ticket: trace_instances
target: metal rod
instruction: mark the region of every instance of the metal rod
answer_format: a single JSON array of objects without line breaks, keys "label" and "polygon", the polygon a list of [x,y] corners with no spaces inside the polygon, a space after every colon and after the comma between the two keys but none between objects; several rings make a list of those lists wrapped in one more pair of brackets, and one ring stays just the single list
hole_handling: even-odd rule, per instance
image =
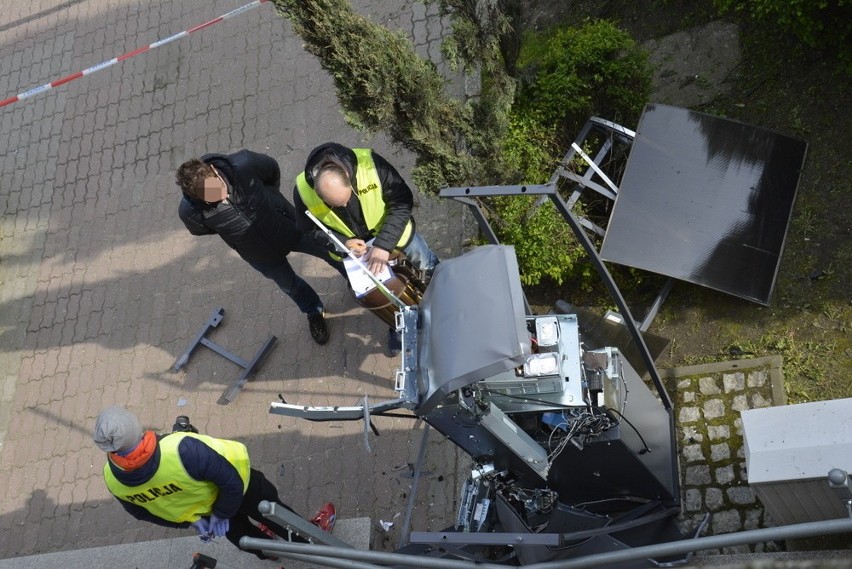
[{"label": "metal rod", "polygon": [[670,411],[673,407],[672,402],[663,384],[646,343],[634,320],[625,300],[595,248],[573,214],[555,190],[550,197],[558,211],[560,211],[591,260],[598,273],[616,304],[633,339],[636,343],[641,358],[656,388],[665,409]]},{"label": "metal rod", "polygon": [[423,461],[424,461],[430,427],[429,423],[424,423],[425,425],[421,439],[416,466],[414,472],[405,515],[398,545],[398,550],[408,544],[409,533],[411,520],[417,488]]},{"label": "metal rod", "polygon": [[[527,569],[581,569],[623,563],[629,561],[679,555],[689,552],[748,544],[842,533],[852,533],[852,519],[840,519],[761,529],[639,547],[631,549],[528,565]],[[240,540],[243,548],[268,550],[287,557],[295,555],[314,563],[325,564],[325,557],[373,562],[383,565],[397,564],[403,566],[415,566],[425,569],[470,569],[472,562],[431,558],[423,555],[417,556],[416,563],[412,563],[412,556],[398,553],[379,552],[287,542],[270,542],[266,540],[245,537]],[[476,569],[504,569],[506,565],[489,563],[475,563]],[[355,567],[342,565],[333,565],[340,567]],[[372,564],[363,567],[372,569]]]},{"label": "metal rod", "polygon": [[406,307],[406,304],[390,291],[381,280],[376,277],[357,256],[338,239],[336,235],[330,230],[317,218],[307,209],[305,213],[319,229],[323,231],[333,241],[340,251],[345,254],[356,263],[359,268],[366,274],[386,297],[400,308]]},{"label": "metal rod", "polygon": [[603,180],[612,191],[612,193],[605,193],[604,195],[610,199],[615,201],[618,189],[615,185],[594,161],[594,160],[585,153],[576,143],[572,143],[572,147],[584,160]]},{"label": "metal rod", "polygon": [[271,336],[258,351],[250,362],[245,363],[244,370],[240,376],[229,385],[217,401],[217,404],[225,405],[233,401],[239,394],[249,379],[256,371],[268,354],[277,340],[277,336]]},{"label": "metal rod", "polygon": [[172,372],[177,372],[188,363],[191,356],[205,337],[206,333],[212,328],[217,327],[223,318],[224,312],[224,307],[216,308],[203,326],[201,330],[196,336],[188,345],[182,355],[178,357],[172,367]]},{"label": "metal rod", "polygon": [[496,245],[500,244],[499,240],[489,223],[478,202],[474,198],[457,197],[453,198],[460,203],[468,205],[476,220],[479,226],[480,230],[486,237],[491,244]]},{"label": "metal rod", "polygon": [[550,197],[558,211],[560,211],[589,257],[604,284],[610,293],[611,298],[615,301],[631,337],[635,343],[640,356],[660,398],[662,404],[668,416],[670,442],[670,460],[672,480],[672,494],[674,503],[680,504],[680,481],[678,469],[677,436],[673,403],[663,383],[644,338],[638,327],[626,302],[612,276],[588,236],[582,229],[579,222],[558,193],[554,191]]},{"label": "metal rod", "polygon": [[528,565],[526,569],[575,569],[617,564],[640,559],[651,559],[676,555],[695,551],[755,543],[842,533],[852,533],[852,519],[841,519],[806,523],[747,531],[639,547],[627,550],[605,553],[600,553],[580,558],[540,563]]},{"label": "metal rod", "polygon": [[[263,500],[258,505],[258,511],[266,518],[289,530],[293,531],[305,539],[309,539],[316,544],[322,544],[339,548],[353,548],[350,544],[321,529],[292,511],[274,502]],[[274,540],[261,540],[265,544],[261,547],[255,549],[266,549],[269,545],[279,543]],[[245,537],[240,539],[240,547],[247,547],[242,544]]]},{"label": "metal rod", "polygon": [[[301,561],[311,566],[318,564],[333,568],[344,569],[380,569],[385,566],[366,562],[361,562],[348,559],[326,558],[317,558],[317,556],[310,554],[287,553],[284,557],[297,561]],[[281,555],[283,554],[276,552],[269,552]]]},{"label": "metal rod", "polygon": [[488,186],[450,187],[441,189],[439,195],[442,197],[477,197],[501,195],[549,195],[556,191],[556,183],[548,183],[546,184],[536,184],[509,186]]},{"label": "metal rod", "polygon": [[512,533],[508,532],[492,533],[466,532],[462,533],[454,532],[411,532],[411,542],[419,544],[448,545],[460,546],[471,545],[531,546],[558,547],[564,545],[561,534],[552,533],[536,533],[522,532]]},{"label": "metal rod", "polygon": [[[273,541],[254,538],[244,537],[240,539],[240,546],[245,549],[260,549],[274,552],[279,555],[289,557],[293,554],[311,556],[311,563],[323,563],[322,558],[333,558],[372,562],[382,565],[397,565],[403,567],[410,567],[415,566],[419,569],[470,569],[472,562],[455,560],[434,558],[422,555],[415,556],[399,553],[372,551],[281,541]],[[476,563],[476,569],[505,569],[505,565],[490,563]]]},{"label": "metal rod", "polygon": [[643,332],[647,331],[657,314],[662,305],[667,298],[673,287],[675,279],[669,278],[660,291],[658,295],[642,322],[639,329]]},{"label": "metal rod", "polygon": [[198,343],[210,349],[219,355],[243,368],[249,367],[249,362],[230,352],[213,341],[203,336]]},{"label": "metal rod", "polygon": [[[665,510],[643,515],[637,518],[624,522],[592,529],[582,530],[569,533],[522,533],[512,532],[500,533],[496,532],[488,533],[419,532],[412,533],[412,542],[423,544],[437,544],[448,543],[457,545],[467,543],[471,543],[479,545],[533,545],[562,546],[565,542],[612,534],[655,522],[675,515],[679,512],[679,508],[670,508]],[[648,507],[655,507],[652,502]]]}]

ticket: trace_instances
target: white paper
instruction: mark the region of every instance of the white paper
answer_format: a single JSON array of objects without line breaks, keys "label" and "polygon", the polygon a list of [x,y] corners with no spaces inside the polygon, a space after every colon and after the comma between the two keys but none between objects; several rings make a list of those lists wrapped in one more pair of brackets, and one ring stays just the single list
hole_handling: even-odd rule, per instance
[{"label": "white paper", "polygon": [[[347,256],[343,260],[350,286],[356,297],[361,297],[377,287],[374,282],[359,265],[358,262]],[[376,277],[383,283],[391,279],[394,275],[388,264],[384,268]]]}]

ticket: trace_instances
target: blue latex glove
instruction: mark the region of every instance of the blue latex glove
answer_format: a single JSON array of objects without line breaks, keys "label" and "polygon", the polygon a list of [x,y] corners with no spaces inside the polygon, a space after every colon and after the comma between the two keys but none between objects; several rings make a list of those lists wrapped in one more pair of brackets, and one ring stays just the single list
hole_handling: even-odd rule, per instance
[{"label": "blue latex glove", "polygon": [[210,527],[210,523],[208,519],[202,517],[196,521],[191,523],[191,525],[202,539],[209,537]]},{"label": "blue latex glove", "polygon": [[214,514],[210,516],[209,529],[210,532],[214,537],[225,536],[229,529],[229,519],[225,518],[220,518]]}]

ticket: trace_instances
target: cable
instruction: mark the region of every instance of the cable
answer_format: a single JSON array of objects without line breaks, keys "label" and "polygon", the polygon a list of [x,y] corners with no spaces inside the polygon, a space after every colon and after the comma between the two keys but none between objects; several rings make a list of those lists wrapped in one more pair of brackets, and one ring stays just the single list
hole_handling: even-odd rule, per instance
[{"label": "cable", "polygon": [[651,451],[645,440],[641,434],[635,426],[621,413],[613,409],[608,409],[608,411],[618,414],[624,422],[626,422],[634,431],[640,439],[644,447],[640,454],[644,454]]},{"label": "cable", "polygon": [[511,399],[539,404],[550,407],[555,407],[563,409],[574,409],[586,406],[567,405],[559,403],[551,402],[533,398],[525,396],[521,396],[506,394],[491,390],[487,388],[482,388],[482,391],[490,395],[494,395]]}]

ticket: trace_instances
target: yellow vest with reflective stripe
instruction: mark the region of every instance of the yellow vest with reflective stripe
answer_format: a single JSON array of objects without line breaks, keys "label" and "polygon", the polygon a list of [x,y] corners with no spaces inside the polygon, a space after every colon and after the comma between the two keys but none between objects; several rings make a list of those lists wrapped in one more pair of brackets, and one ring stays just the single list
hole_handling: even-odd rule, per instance
[{"label": "yellow vest with reflective stripe", "polygon": [[[386,205],[383,198],[381,182],[370,149],[352,149],[357,159],[357,186],[355,192],[360,204],[366,225],[376,235],[384,222]],[[303,202],[310,212],[329,228],[349,238],[355,237],[354,233],[322,200],[308,183],[304,171],[296,179],[297,190]],[[413,229],[410,219],[395,247],[400,248],[409,242]],[[337,255],[332,254],[332,257],[339,259]]]},{"label": "yellow vest with reflective stripe", "polygon": [[156,517],[172,522],[193,522],[212,513],[212,507],[218,496],[218,487],[212,482],[195,480],[186,471],[180,459],[178,447],[184,437],[196,438],[214,450],[236,468],[243,482],[243,494],[248,486],[250,471],[250,463],[246,446],[239,442],[190,433],[175,433],[164,437],[158,442],[160,449],[160,461],[158,469],[150,480],[140,486],[125,486],[113,475],[109,462],[104,466],[104,477],[109,491],[118,498],[144,508]]}]

